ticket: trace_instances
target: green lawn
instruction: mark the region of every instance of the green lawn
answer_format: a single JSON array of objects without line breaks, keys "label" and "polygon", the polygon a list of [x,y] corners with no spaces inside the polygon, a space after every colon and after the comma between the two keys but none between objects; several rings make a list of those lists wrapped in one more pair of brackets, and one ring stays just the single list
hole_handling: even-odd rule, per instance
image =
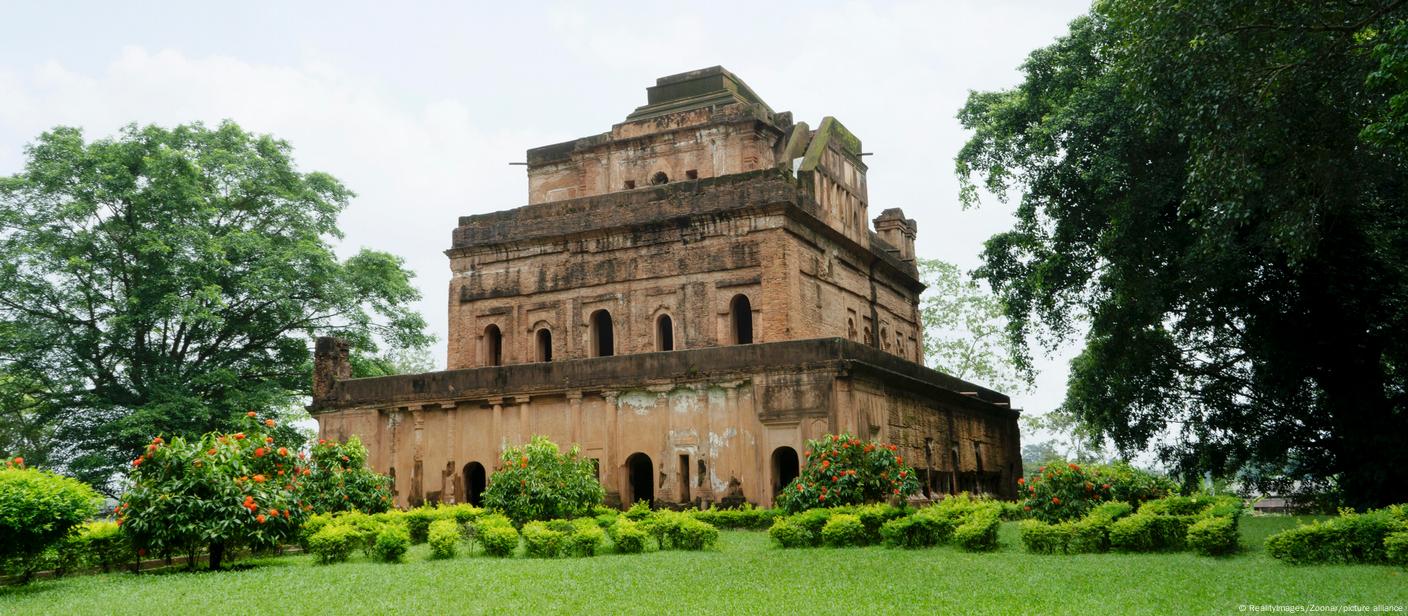
[{"label": "green lawn", "polygon": [[881,548],[785,550],[772,548],[764,532],[723,532],[719,550],[701,553],[669,552],[558,560],[500,559],[463,555],[451,561],[429,561],[426,546],[416,546],[405,564],[389,565],[358,560],[334,566],[316,566],[308,555],[266,559],[245,570],[212,573],[118,574],[74,577],[0,589],[0,614],[324,613],[450,612],[557,613],[913,613],[1231,613],[1243,604],[1408,605],[1408,571],[1388,566],[1287,566],[1266,557],[1259,544],[1268,534],[1296,523],[1291,518],[1243,518],[1246,552],[1232,558],[1214,559],[1189,554],[1038,556],[1021,552],[1014,523],[1003,524],[1001,552],[975,555],[948,547],[908,552]]}]

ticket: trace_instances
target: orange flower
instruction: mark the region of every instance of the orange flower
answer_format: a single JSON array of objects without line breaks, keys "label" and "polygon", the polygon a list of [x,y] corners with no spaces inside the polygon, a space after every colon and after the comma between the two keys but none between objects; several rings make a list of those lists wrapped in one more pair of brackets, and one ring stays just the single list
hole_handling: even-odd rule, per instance
[{"label": "orange flower", "polygon": [[216,455],[217,451],[215,448],[210,448],[207,452],[208,455],[212,456]]},{"label": "orange flower", "polygon": [[162,437],[158,436],[154,437],[152,442],[155,444],[159,444],[163,443],[163,441]]},{"label": "orange flower", "polygon": [[268,513],[272,516],[278,516],[280,511],[276,508],[271,508]]},{"label": "orange flower", "polygon": [[903,470],[902,469],[899,473],[899,477],[901,478],[905,478],[907,474],[907,471]]},{"label": "orange flower", "polygon": [[273,419],[266,419],[264,423],[268,427],[273,428],[271,427],[275,427],[276,423],[277,422]]},{"label": "orange flower", "polygon": [[147,449],[148,453],[154,453],[157,449],[157,445],[155,444],[150,444]]},{"label": "orange flower", "polygon": [[15,457],[14,460],[14,464],[20,466],[24,465],[24,458],[22,457]]},{"label": "orange flower", "polygon": [[1031,511],[1031,507],[1029,506],[1024,506],[1024,511]]},{"label": "orange flower", "polygon": [[246,413],[247,417],[251,417],[252,418],[257,416],[256,412],[251,410]]},{"label": "orange flower", "polygon": [[902,464],[903,462],[903,457],[901,456],[896,456],[896,463],[898,464]]},{"label": "orange flower", "polygon": [[1052,501],[1052,504],[1058,505],[1062,502],[1061,501],[1058,497],[1053,497],[1051,503]]},{"label": "orange flower", "polygon": [[258,514],[256,517],[256,521],[261,524],[264,524],[266,521],[266,517],[262,514]]},{"label": "orange flower", "polygon": [[1079,471],[1080,467],[1076,464],[1075,463],[1071,463],[1067,466],[1073,471]]},{"label": "orange flower", "polygon": [[1106,483],[1107,484],[1102,484],[1102,488],[1106,490],[1108,490],[1111,488],[1110,484]]},{"label": "orange flower", "polygon": [[141,463],[142,463],[143,459],[142,457],[138,457],[132,462],[132,466],[135,468],[136,467],[140,467]]},{"label": "orange flower", "polygon": [[899,495],[900,493],[899,489],[894,489],[893,492],[894,495]]},{"label": "orange flower", "polygon": [[278,476],[282,476],[286,473],[282,470],[279,470],[277,473]]},{"label": "orange flower", "polygon": [[237,440],[242,440],[246,437],[244,433],[236,433],[233,437]]},{"label": "orange flower", "polygon": [[256,458],[261,457],[265,454],[265,450],[262,446],[254,450],[254,455]]},{"label": "orange flower", "polygon": [[830,461],[828,460],[823,460],[821,466],[822,469],[828,469],[830,465]]},{"label": "orange flower", "polygon": [[286,447],[280,447],[278,450],[278,454],[281,456],[286,456],[288,455],[288,451]]},{"label": "orange flower", "polygon": [[1025,484],[1025,478],[1021,477],[1020,476],[1017,480],[1017,484],[1021,485]]},{"label": "orange flower", "polygon": [[274,441],[273,437],[266,437],[265,440],[266,443],[271,443]]},{"label": "orange flower", "polygon": [[820,494],[818,498],[819,501],[823,501],[826,499],[826,495],[824,494]]},{"label": "orange flower", "polygon": [[321,438],[318,440],[318,444],[321,445],[326,444],[326,439]]},{"label": "orange flower", "polygon": [[265,477],[261,474],[257,474],[253,476],[253,478],[256,483],[262,483],[265,481]]}]

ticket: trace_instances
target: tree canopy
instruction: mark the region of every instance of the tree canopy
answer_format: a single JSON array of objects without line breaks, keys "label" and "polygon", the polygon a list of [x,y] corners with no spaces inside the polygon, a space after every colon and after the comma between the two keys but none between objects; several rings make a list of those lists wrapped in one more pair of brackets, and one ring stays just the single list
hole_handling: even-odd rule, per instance
[{"label": "tree canopy", "polygon": [[1333,491],[1353,506],[1378,506],[1399,497],[1408,480],[1408,224],[1404,198],[1408,128],[1408,9],[1401,0],[1346,3],[1289,3],[1264,0],[1175,3],[1152,0],[1101,0],[1053,45],[1034,51],[1023,66],[1024,81],[1013,90],[972,93],[958,117],[974,134],[956,158],[965,204],[976,204],[980,185],[995,194],[1020,193],[1014,227],[987,240],[978,276],[991,284],[1003,301],[1021,363],[1031,362],[1031,342],[1046,346],[1084,333],[1085,347],[1073,364],[1063,410],[1125,451],[1153,448],[1178,472],[1240,472],[1258,488]]},{"label": "tree canopy", "polygon": [[329,174],[297,170],[288,143],[225,122],[212,129],[198,123],[173,128],[128,126],[114,138],[86,142],[79,129],[61,127],[45,133],[27,148],[23,172],[0,180],[0,392],[7,420],[29,426],[42,417],[59,444],[52,456],[72,473],[102,486],[155,434],[192,437],[233,428],[247,410],[291,409],[309,388],[311,337],[330,333],[350,340],[359,356],[427,346],[423,319],[407,306],[420,296],[400,258],[368,249],[339,260],[331,243],[340,236],[335,219],[354,194]]},{"label": "tree canopy", "polygon": [[924,357],[931,367],[959,378],[969,380],[996,390],[1012,393],[1027,390],[1034,376],[1029,366],[1018,367],[1012,360],[1014,349],[1007,334],[1008,323],[998,298],[979,285],[955,265],[941,260],[920,258],[918,268],[926,289],[920,301],[920,314],[924,329]]}]

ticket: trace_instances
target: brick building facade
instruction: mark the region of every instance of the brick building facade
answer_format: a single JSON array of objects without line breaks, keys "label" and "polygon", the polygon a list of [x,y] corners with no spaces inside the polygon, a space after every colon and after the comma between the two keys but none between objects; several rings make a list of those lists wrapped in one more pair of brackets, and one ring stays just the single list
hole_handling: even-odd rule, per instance
[{"label": "brick building facade", "polygon": [[369,445],[372,467],[396,477],[397,502],[406,506],[429,500],[476,502],[503,449],[541,433],[561,444],[576,443],[594,461],[611,500],[698,503],[743,499],[765,506],[797,472],[805,440],[840,431],[895,442],[925,480],[926,495],[966,490],[1013,496],[1020,467],[1017,415],[1005,395],[923,368],[913,223],[899,209],[886,209],[870,224],[861,142],[833,117],[812,128],[772,109],[734,75],[718,67],[661,78],[648,91],[648,101],[609,132],[528,151],[529,205],[460,219],[450,246],[448,371],[371,379],[347,379],[345,352],[334,339],[319,340],[312,410],[325,437],[358,435]]}]

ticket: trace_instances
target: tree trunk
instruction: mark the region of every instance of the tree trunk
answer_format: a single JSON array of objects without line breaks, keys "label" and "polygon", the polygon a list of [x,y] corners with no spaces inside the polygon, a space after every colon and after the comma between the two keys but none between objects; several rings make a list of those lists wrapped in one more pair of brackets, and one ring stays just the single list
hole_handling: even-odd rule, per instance
[{"label": "tree trunk", "polygon": [[209,547],[209,561],[208,565],[210,570],[217,570],[221,568],[225,549],[225,545],[222,541],[217,543],[211,543]]}]

